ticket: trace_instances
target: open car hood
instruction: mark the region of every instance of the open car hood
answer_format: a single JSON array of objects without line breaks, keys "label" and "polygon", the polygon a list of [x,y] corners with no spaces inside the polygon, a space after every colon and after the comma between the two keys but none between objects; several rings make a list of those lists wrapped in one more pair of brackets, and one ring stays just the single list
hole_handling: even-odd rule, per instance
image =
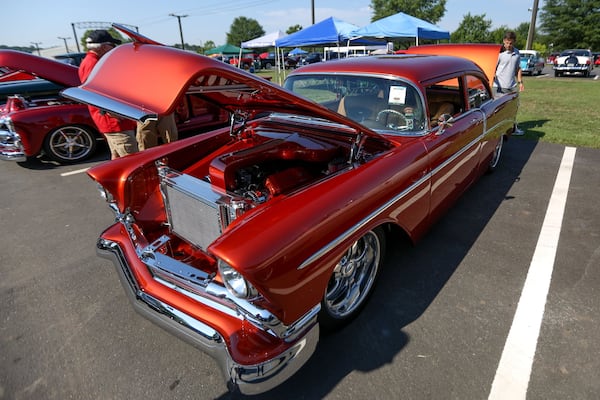
[{"label": "open car hood", "polygon": [[419,54],[440,55],[460,57],[468,59],[474,62],[483,70],[491,85],[494,79],[499,53],[502,46],[498,44],[439,44],[435,45],[430,45],[414,46],[402,52],[410,54]]},{"label": "open car hood", "polygon": [[0,50],[0,66],[6,67],[14,71],[20,71],[52,82],[63,86],[72,87],[80,84],[77,67],[64,63],[23,52],[11,50]]},{"label": "open car hood", "polygon": [[119,26],[115,26],[133,38],[135,42],[121,45],[108,53],[99,61],[86,81],[79,87],[66,89],[61,93],[65,96],[131,119],[143,121],[173,112],[185,93],[194,94],[229,111],[250,119],[265,113],[274,112],[290,113],[325,119],[348,126],[372,136],[381,137],[374,132],[353,121],[310,100],[298,96],[267,80],[209,57],[161,45],[136,33],[131,33]]}]

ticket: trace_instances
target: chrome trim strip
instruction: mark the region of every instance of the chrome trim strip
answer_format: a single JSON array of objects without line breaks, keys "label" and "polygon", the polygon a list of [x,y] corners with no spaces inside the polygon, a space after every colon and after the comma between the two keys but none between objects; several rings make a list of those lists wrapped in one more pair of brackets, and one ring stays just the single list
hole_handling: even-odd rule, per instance
[{"label": "chrome trim strip", "polygon": [[[484,122],[484,129],[482,134],[465,146],[460,151],[440,165],[436,169],[425,175],[406,189],[381,206],[362,220],[344,232],[331,242],[304,261],[297,269],[301,270],[325,255],[335,248],[353,233],[362,228],[375,218],[378,215],[393,204],[405,197],[426,181],[430,180],[433,176],[455,160],[474,145],[480,142],[484,138],[489,135],[489,131],[486,131],[487,119],[485,113],[479,109],[472,110],[477,111],[482,113]],[[461,119],[469,116],[469,112],[460,117]]]},{"label": "chrome trim strip", "polygon": [[110,110],[111,114],[116,114],[123,117],[129,118],[143,122],[149,120],[157,120],[158,118],[157,114],[141,108],[118,101],[109,98],[83,89],[79,87],[72,87],[64,90],[60,93],[65,97],[106,110]]}]

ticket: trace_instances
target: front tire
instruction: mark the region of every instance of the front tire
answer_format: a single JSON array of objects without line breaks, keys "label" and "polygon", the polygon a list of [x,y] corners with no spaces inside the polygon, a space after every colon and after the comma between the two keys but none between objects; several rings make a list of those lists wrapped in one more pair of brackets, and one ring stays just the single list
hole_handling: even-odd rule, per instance
[{"label": "front tire", "polygon": [[354,319],[363,308],[372,293],[384,259],[385,249],[385,234],[381,228],[377,228],[366,233],[348,248],[335,267],[329,281],[323,298],[321,302],[321,311],[319,317],[321,328],[325,331],[330,331],[340,328]]},{"label": "front tire", "polygon": [[46,154],[53,160],[62,163],[75,163],[84,160],[89,157],[95,152],[96,146],[96,137],[90,128],[77,125],[68,125],[56,129],[48,134],[45,139],[43,147]]}]

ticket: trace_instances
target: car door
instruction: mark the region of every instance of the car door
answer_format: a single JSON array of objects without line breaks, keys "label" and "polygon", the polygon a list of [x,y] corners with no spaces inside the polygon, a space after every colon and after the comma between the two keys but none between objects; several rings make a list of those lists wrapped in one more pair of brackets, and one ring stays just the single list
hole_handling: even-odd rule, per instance
[{"label": "car door", "polygon": [[430,215],[434,220],[446,211],[446,210],[474,180],[479,162],[480,148],[480,138],[484,130],[484,113],[478,109],[469,109],[465,101],[464,85],[460,76],[454,78],[434,83],[426,87],[426,93],[430,117],[436,117],[436,109],[441,106],[446,110],[451,110],[452,118],[448,124],[438,125],[437,121],[431,121],[431,131],[425,138],[424,142],[429,155],[431,174],[431,192]]}]

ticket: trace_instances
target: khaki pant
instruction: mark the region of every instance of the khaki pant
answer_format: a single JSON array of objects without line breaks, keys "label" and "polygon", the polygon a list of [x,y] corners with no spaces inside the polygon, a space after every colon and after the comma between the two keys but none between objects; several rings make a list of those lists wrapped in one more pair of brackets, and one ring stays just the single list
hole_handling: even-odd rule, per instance
[{"label": "khaki pant", "polygon": [[170,114],[163,117],[161,117],[156,121],[152,121],[148,120],[143,123],[138,122],[136,136],[140,152],[141,151],[158,145],[158,138],[160,138],[163,143],[169,143],[178,139],[178,132],[174,114]]},{"label": "khaki pant", "polygon": [[127,131],[108,133],[104,133],[104,136],[108,144],[111,154],[111,159],[122,157],[126,155],[134,153],[138,151],[138,145],[136,140],[135,133],[132,129]]}]

